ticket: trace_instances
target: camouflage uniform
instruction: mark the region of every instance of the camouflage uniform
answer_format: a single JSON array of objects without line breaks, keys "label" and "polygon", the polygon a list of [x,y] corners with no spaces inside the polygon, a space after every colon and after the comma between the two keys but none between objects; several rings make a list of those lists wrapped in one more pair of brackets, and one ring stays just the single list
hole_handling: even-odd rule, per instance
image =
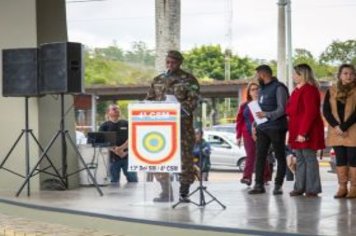
[{"label": "camouflage uniform", "polygon": [[[189,187],[194,181],[194,174],[195,172],[192,152],[195,141],[195,135],[193,127],[193,113],[197,105],[199,96],[199,91],[200,87],[198,82],[194,76],[180,69],[170,74],[164,73],[154,78],[146,98],[148,100],[160,101],[165,100],[165,94],[174,95],[181,105],[181,149],[182,171],[180,179],[180,192],[181,196],[187,196],[189,193]],[[162,188],[162,192],[161,196],[165,197],[171,194],[171,188],[169,180],[169,174],[164,173],[155,175],[157,179],[161,184]]]}]

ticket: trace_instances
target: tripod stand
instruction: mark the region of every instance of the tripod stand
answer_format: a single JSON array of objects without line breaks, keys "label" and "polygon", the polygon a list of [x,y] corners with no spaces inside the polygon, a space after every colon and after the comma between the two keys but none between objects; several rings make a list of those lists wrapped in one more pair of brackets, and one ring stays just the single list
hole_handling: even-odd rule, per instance
[{"label": "tripod stand", "polygon": [[[109,178],[110,174],[109,169],[109,164],[107,160],[106,161],[107,155],[105,156],[104,157],[102,149],[108,148],[108,146],[100,144],[96,144],[92,144],[93,149],[93,153],[91,161],[87,164],[88,168],[93,170],[94,174],[93,175],[97,181],[98,185],[100,186],[104,186],[108,184],[109,184]],[[90,181],[89,177],[87,177],[87,181],[88,185],[92,185],[94,184]]]},{"label": "tripod stand", "polygon": [[[201,145],[200,147],[200,154],[199,158],[200,166],[200,170],[199,185],[195,190],[188,195],[188,199],[189,198],[196,193],[200,194],[199,195],[199,202],[195,202],[191,200],[188,202],[200,207],[204,207],[212,202],[216,201],[223,209],[226,209],[226,206],[220,202],[217,198],[208,191],[206,186],[203,185],[203,169],[202,162]],[[205,193],[209,195],[211,198],[211,200],[207,201],[206,201],[205,197]],[[183,202],[180,201],[175,204],[171,207],[174,208],[176,207]]]},{"label": "tripod stand", "polygon": [[[27,183],[28,185],[30,178],[34,176],[34,173],[39,166],[42,161],[47,155],[47,153],[51,148],[59,136],[61,140],[62,164],[62,175],[58,175],[59,178],[66,188],[68,188],[68,177],[77,173],[85,169],[87,171],[88,175],[96,188],[100,195],[103,196],[103,194],[96,181],[85,162],[75,143],[70,136],[68,130],[65,130],[65,126],[64,99],[64,94],[62,93],[60,94],[61,102],[61,117],[60,128],[43,151],[36,164],[26,177],[24,182],[16,194],[18,197]],[[67,145],[66,140],[68,140],[84,168],[78,170],[70,174],[67,174]],[[59,171],[54,168],[57,172]]]},{"label": "tripod stand", "polygon": [[[204,207],[212,202],[216,201],[223,209],[226,209],[226,206],[220,202],[217,198],[208,191],[206,186],[203,185],[203,149],[202,151],[203,137],[202,124],[200,119],[200,124],[198,129],[200,133],[201,137],[200,143],[197,143],[199,150],[199,155],[200,177],[198,177],[199,181],[199,186],[192,192],[188,195],[188,199],[189,198],[196,193],[199,193],[199,202],[195,202],[189,199],[189,203],[191,203],[199,207]],[[206,201],[205,197],[205,193],[209,195],[212,199],[208,201]],[[177,203],[172,206],[173,209],[183,202],[182,201],[178,201]],[[205,100],[201,99],[199,100],[201,108],[204,101]]]},{"label": "tripod stand", "polygon": [[[16,140],[3,160],[0,165],[0,169],[3,169],[13,174],[21,177],[24,178],[28,177],[30,172],[30,136],[34,140],[37,145],[37,146],[43,153],[43,149],[38,140],[34,135],[32,129],[29,129],[29,116],[28,101],[29,97],[25,96],[25,129],[22,129],[22,131]],[[5,167],[4,166],[7,161],[19,142],[22,138],[23,137],[25,137],[25,158],[26,172],[26,176],[20,174]],[[50,166],[45,168],[42,170],[34,169],[38,171],[36,174],[40,172],[45,172],[50,175],[57,177],[61,176],[60,175],[60,174],[56,169],[49,157],[45,153],[44,157],[46,157],[50,165]],[[31,182],[27,181],[27,195],[30,196],[30,183]],[[51,166],[54,170],[55,174],[49,173],[51,172],[46,172],[46,169],[50,168]],[[63,180],[62,183],[64,183]]]}]

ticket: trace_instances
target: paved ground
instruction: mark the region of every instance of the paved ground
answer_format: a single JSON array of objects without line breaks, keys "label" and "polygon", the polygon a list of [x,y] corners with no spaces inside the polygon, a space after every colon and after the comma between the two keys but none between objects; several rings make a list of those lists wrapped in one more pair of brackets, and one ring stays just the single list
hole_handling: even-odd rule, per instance
[{"label": "paved ground", "polygon": [[[84,229],[86,228],[79,229],[58,224],[54,224],[46,223],[28,219],[29,218],[23,218],[11,217],[0,213],[0,235],[9,236],[40,236],[44,235],[67,236],[120,236],[117,234],[111,234],[91,229]],[[122,236],[124,234],[119,234]]]},{"label": "paved ground", "polygon": [[[321,198],[315,200],[291,199],[286,192],[291,190],[292,182],[286,183],[285,193],[282,198],[273,199],[269,194],[252,198],[252,202],[246,200],[246,188],[237,183],[241,176],[239,172],[211,172],[209,184],[214,183],[208,189],[228,206],[228,210],[222,212],[219,206],[214,203],[202,213],[197,212],[194,206],[184,206],[172,212],[166,205],[155,206],[147,202],[156,192],[130,186],[121,186],[117,191],[111,187],[106,187],[104,198],[98,198],[94,189],[87,189],[84,193],[70,192],[60,192],[57,197],[53,198],[53,192],[48,195],[45,193],[31,199],[20,198],[19,201],[37,204],[44,202],[59,207],[83,210],[74,203],[78,200],[84,207],[93,206],[89,211],[110,214],[119,214],[127,211],[126,217],[133,217],[137,214],[144,219],[157,220],[166,220],[170,222],[181,222],[191,224],[215,225],[219,226],[258,229],[273,230],[296,233],[338,235],[335,233],[345,221],[344,235],[352,235],[353,229],[351,224],[347,223],[350,219],[343,217],[338,210],[342,208],[350,210],[349,214],[354,214],[354,204],[349,206],[347,202],[339,203],[332,199],[334,188],[335,174],[328,173],[329,167],[321,167],[321,176],[325,190]],[[119,234],[111,234],[94,229],[70,227],[66,225],[46,223],[34,220],[26,216],[19,218],[0,213],[0,234],[13,236],[48,235],[96,235],[121,235]],[[142,192],[138,195],[145,196],[144,199],[134,200],[128,195],[132,190]],[[121,205],[112,205],[112,199],[124,199],[128,203]],[[259,205],[259,201],[269,201],[269,213],[265,212],[263,205]],[[309,213],[299,210],[306,207],[316,208]],[[334,216],[338,224],[337,230],[332,225]],[[250,217],[241,221],[246,213]],[[230,190],[231,194],[226,195],[226,191]],[[242,205],[248,203],[248,206],[240,206],[239,201]],[[318,211],[315,219],[314,210]],[[152,185],[145,185],[142,187],[147,188]],[[310,222],[318,224],[310,226]],[[332,224],[325,224],[328,220]],[[321,202],[324,207],[320,209]],[[90,204],[95,201],[100,203]],[[177,182],[174,186],[177,190]],[[72,197],[74,202],[70,202]],[[131,209],[130,214],[127,209]]]}]

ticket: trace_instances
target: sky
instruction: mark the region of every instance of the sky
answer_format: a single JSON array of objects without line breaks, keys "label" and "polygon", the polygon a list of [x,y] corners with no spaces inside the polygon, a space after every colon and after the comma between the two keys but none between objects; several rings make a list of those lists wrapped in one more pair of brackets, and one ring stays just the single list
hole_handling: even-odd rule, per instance
[{"label": "sky", "polygon": [[[277,0],[232,0],[232,5],[228,4],[228,0],[181,0],[181,49],[185,51],[197,46],[219,44],[225,47],[230,45],[234,52],[241,56],[247,56],[257,59],[277,59],[277,16],[278,11]],[[91,47],[103,47],[111,45],[116,42],[118,46],[124,49],[130,49],[133,42],[144,41],[150,49],[155,49],[155,25],[154,10],[155,0],[67,0],[67,20],[69,40],[75,42],[80,42]],[[311,51],[317,58],[333,40],[341,40],[356,39],[355,17],[356,7],[356,0],[292,0],[292,48],[303,48]],[[231,26],[232,33],[229,37],[228,30]],[[232,20],[229,22],[229,15],[232,11]]]}]

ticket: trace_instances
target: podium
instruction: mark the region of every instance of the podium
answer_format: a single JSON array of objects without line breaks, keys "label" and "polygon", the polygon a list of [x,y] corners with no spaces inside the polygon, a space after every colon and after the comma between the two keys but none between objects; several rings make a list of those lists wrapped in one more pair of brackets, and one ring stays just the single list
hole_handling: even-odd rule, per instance
[{"label": "podium", "polygon": [[[181,113],[181,108],[179,103],[165,102],[144,102],[140,103],[129,104],[128,111],[129,135],[129,162],[128,171],[148,173],[167,173],[172,174],[181,172],[181,129],[180,125]],[[152,201],[152,195],[158,196],[158,193],[153,194],[148,191],[152,191],[152,182],[148,183],[145,175],[144,182],[145,201]]]}]

